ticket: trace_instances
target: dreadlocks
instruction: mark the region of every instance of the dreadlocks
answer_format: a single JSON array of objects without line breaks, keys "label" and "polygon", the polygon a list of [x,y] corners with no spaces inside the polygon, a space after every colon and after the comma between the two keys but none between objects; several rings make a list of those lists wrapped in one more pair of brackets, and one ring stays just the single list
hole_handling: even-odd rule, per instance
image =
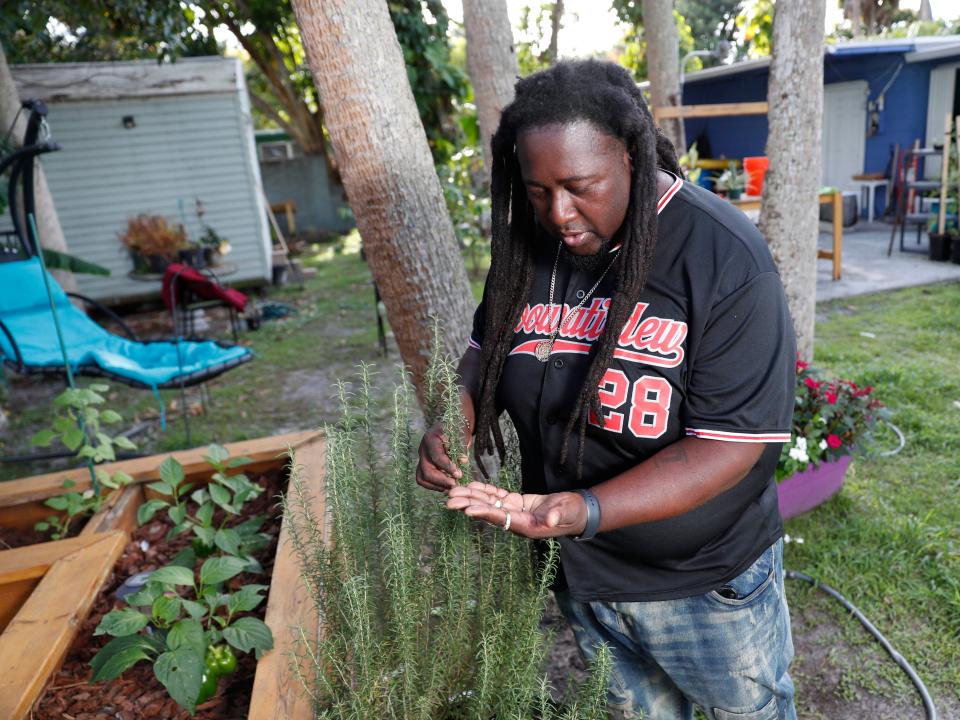
[{"label": "dreadlocks", "polygon": [[615,269],[615,289],[601,337],[566,427],[560,461],[565,462],[571,433],[578,424],[577,474],[580,475],[589,408],[600,418],[598,384],[611,360],[619,330],[624,326],[645,283],[653,258],[657,233],[657,167],[661,167],[677,175],[682,175],[672,143],[657,129],[639,89],[626,69],[611,63],[590,60],[561,62],[547,70],[532,75],[517,82],[515,100],[504,109],[498,128],[492,139],[491,197],[492,201],[492,261],[487,281],[485,333],[481,354],[475,445],[477,459],[496,448],[502,459],[505,450],[495,407],[496,390],[512,343],[514,328],[530,293],[534,272],[534,213],[526,194],[515,147],[520,132],[552,125],[566,125],[585,120],[626,145],[632,163],[629,207],[619,236],[623,246]]}]

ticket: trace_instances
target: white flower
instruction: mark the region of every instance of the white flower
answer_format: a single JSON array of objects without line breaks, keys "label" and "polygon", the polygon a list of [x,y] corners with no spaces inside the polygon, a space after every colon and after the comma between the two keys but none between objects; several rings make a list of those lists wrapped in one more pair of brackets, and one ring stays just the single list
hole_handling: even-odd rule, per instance
[{"label": "white flower", "polygon": [[805,452],[807,449],[807,438],[801,436],[796,439],[795,443],[795,447]]},{"label": "white flower", "polygon": [[821,424],[827,424],[827,419],[824,417],[820,417],[819,420]]},{"label": "white flower", "polygon": [[827,447],[827,443],[826,440],[822,439],[819,444],[819,448],[824,451]]},{"label": "white flower", "polygon": [[790,458],[804,463],[809,462],[809,458],[807,453],[804,448],[796,447],[792,447],[788,453]]}]

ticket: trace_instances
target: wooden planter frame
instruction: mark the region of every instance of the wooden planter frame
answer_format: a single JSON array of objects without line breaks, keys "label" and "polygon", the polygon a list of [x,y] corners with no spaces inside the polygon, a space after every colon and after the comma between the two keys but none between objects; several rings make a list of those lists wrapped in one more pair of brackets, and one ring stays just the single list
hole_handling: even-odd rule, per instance
[{"label": "wooden planter frame", "polygon": [[[116,494],[87,522],[78,537],[0,551],[0,719],[25,720],[51,675],[57,670],[76,634],[136,526],[136,510],[153,493],[143,485],[159,479],[159,465],[169,455],[182,464],[188,482],[204,482],[212,469],[203,459],[205,447],[101,465],[106,472],[126,471],[135,482]],[[278,717],[301,720],[313,717],[312,702],[302,689],[292,657],[302,630],[308,638],[319,633],[317,615],[301,578],[299,564],[289,538],[287,518],[283,518],[264,619],[274,635],[274,649],[258,661],[248,718],[252,720],[273,720]],[[280,468],[288,462],[287,451],[293,449],[317,517],[324,518],[325,506],[322,478],[326,448],[319,432],[301,432],[227,444],[231,457],[248,457],[254,462],[241,468],[245,473]],[[42,501],[63,493],[63,481],[69,477],[77,482],[73,489],[81,492],[90,487],[89,475],[83,469],[46,474],[0,484],[0,524],[25,528],[52,513]]]}]

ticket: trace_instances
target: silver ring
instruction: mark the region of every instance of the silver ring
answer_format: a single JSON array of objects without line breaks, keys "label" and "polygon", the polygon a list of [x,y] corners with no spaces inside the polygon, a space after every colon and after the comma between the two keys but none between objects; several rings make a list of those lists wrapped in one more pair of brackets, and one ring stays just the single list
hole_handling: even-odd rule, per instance
[{"label": "silver ring", "polygon": [[509,531],[511,524],[511,514],[509,511],[505,511],[506,518],[503,527],[503,531]]}]

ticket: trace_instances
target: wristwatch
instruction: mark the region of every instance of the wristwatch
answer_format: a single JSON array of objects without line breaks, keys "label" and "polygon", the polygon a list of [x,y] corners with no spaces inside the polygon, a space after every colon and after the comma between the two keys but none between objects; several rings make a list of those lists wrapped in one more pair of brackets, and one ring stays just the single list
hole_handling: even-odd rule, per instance
[{"label": "wristwatch", "polygon": [[577,536],[573,536],[573,540],[579,542],[590,540],[595,536],[601,520],[601,512],[599,502],[592,492],[586,489],[579,489],[575,491],[582,496],[586,505],[587,513],[586,523],[583,532]]}]

